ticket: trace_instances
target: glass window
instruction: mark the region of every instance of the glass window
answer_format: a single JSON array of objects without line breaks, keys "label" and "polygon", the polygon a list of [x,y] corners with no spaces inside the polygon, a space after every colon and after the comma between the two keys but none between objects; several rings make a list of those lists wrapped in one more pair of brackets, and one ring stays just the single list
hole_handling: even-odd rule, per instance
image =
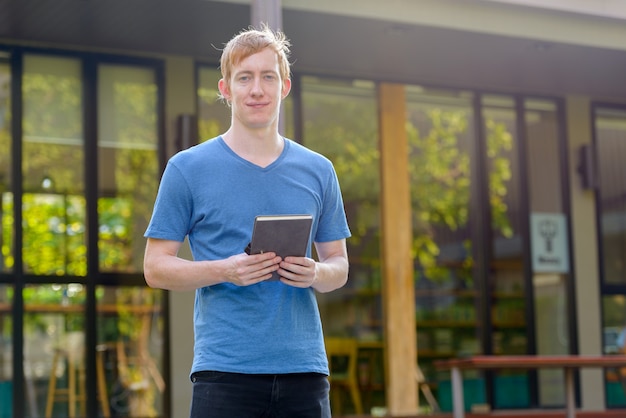
[{"label": "glass window", "polygon": [[24,305],[24,371],[26,382],[26,391],[24,399],[25,410],[29,416],[50,416],[55,417],[85,415],[85,399],[74,404],[67,402],[67,393],[63,394],[64,388],[68,388],[79,397],[85,393],[85,316],[84,312],[85,290],[82,284],[72,283],[66,284],[28,285],[23,289]]},{"label": "glass window", "polygon": [[[491,337],[493,354],[524,354],[528,352],[525,315],[524,278],[525,243],[522,222],[526,209],[522,204],[523,186],[521,169],[520,140],[518,136],[516,103],[513,97],[500,95],[487,95],[482,97],[482,106],[485,156],[487,163],[487,186],[491,219],[490,232],[491,254],[488,282],[488,286],[492,291],[490,303],[493,333]],[[496,408],[524,407],[528,405],[528,382],[527,373],[523,371],[496,372],[494,388]],[[511,390],[515,386],[518,391],[518,396],[511,396]]]},{"label": "glass window", "polygon": [[[530,205],[530,227],[533,262],[534,315],[537,319],[535,331],[536,348],[537,354],[566,354],[570,353],[567,286],[570,281],[568,247],[569,242],[565,210],[561,191],[566,187],[561,174],[560,137],[557,107],[555,101],[536,99],[528,99],[524,101],[528,173]],[[558,370],[539,370],[538,374],[539,392],[539,401],[542,406],[564,405],[563,372]],[[550,264],[543,264],[537,261],[540,253],[544,260],[550,259]]]},{"label": "glass window", "polygon": [[365,411],[371,406],[384,404],[383,387],[382,335],[381,278],[379,246],[380,235],[379,206],[380,187],[377,115],[375,85],[370,81],[325,79],[314,77],[302,77],[303,144],[326,156],[333,162],[342,190],[346,212],[352,235],[348,242],[350,269],[348,284],[343,288],[333,292],[318,295],[325,336],[355,338],[359,344],[362,360],[359,370],[359,375],[366,388],[375,389],[364,396],[366,400]]},{"label": "glass window", "polygon": [[10,92],[11,78],[9,65],[0,58],[0,272],[11,272],[14,266],[13,249],[13,209],[11,187],[12,160],[11,157],[12,150],[11,143],[11,108]]},{"label": "glass window", "polygon": [[198,82],[199,84],[197,92],[198,102],[198,126],[199,140],[202,141],[215,137],[225,132],[228,128],[230,124],[230,110],[227,104],[219,99],[218,83],[222,75],[219,70],[203,66],[198,69]]},{"label": "glass window", "polygon": [[494,353],[522,354],[527,352],[526,341],[510,335],[499,327],[508,328],[517,321],[523,328],[524,318],[523,290],[524,286],[522,265],[524,248],[521,230],[521,218],[523,209],[521,205],[521,192],[519,160],[519,140],[516,136],[516,117],[515,104],[512,98],[507,96],[484,96],[482,101],[485,138],[485,149],[488,165],[488,185],[491,219],[491,256],[490,281],[493,285],[495,293],[493,312],[494,327],[495,331],[493,337]]},{"label": "glass window", "polygon": [[[615,295],[605,295],[602,297],[603,333],[603,350],[604,354],[626,354],[626,348],[624,345],[626,338],[626,294],[617,294]],[[622,408],[626,406],[626,368],[614,368],[605,370],[605,379],[606,403],[608,407],[618,407]]]},{"label": "glass window", "polygon": [[157,112],[158,98],[154,71],[150,68],[117,65],[101,64],[98,71],[98,161],[99,199],[98,203],[100,270],[106,272],[142,272],[144,241],[143,235],[148,223],[157,189],[159,176]]},{"label": "glass window", "polygon": [[[599,107],[594,110],[596,160],[600,182],[596,195],[599,231],[600,266],[603,295],[602,299],[603,315],[603,336],[604,350],[605,354],[626,353],[623,339],[619,337],[626,328],[626,169],[623,164],[626,159],[626,109],[620,108]],[[607,407],[626,407],[626,369],[607,370],[605,385]]]},{"label": "glass window", "polygon": [[626,287],[626,167],[624,163],[626,159],[626,110],[614,108],[598,108],[595,115],[595,127],[598,170],[600,181],[600,186],[598,190],[599,210],[599,222],[602,253],[601,261],[602,277],[604,284],[611,285],[617,285],[622,288]]},{"label": "glass window", "polygon": [[[142,270],[145,241],[143,236],[152,208],[159,178],[159,116],[162,112],[157,83],[158,64],[153,62],[131,65],[100,64],[96,67],[88,66],[79,58],[23,52],[23,74],[12,74],[4,54],[0,58],[0,281],[9,282],[19,279],[24,285],[17,294],[24,302],[23,315],[11,320],[14,287],[0,284],[0,417],[13,415],[59,417],[96,415],[87,409],[87,399],[96,399],[100,415],[111,416],[114,404],[120,416],[158,416],[163,414],[164,395],[163,358],[168,342],[164,340],[162,303],[165,293],[145,287]],[[10,103],[14,100],[23,102],[21,176],[13,181],[10,120]],[[23,355],[23,380],[13,376],[12,351],[15,324],[23,327],[23,341],[16,342]],[[86,362],[95,357],[97,393],[85,393],[91,382],[86,382]],[[96,83],[98,102],[85,103],[83,87],[86,81]],[[98,209],[97,231],[87,231],[87,204]],[[22,233],[23,262],[16,266],[13,247],[16,239],[14,230]],[[94,145],[98,160],[98,164],[88,164],[84,145]],[[21,182],[24,192],[21,199],[13,199],[11,181]],[[96,318],[85,316],[94,293],[98,302]],[[16,226],[13,217],[15,201],[21,204],[23,222]],[[16,76],[22,80],[21,92],[10,90],[10,79]],[[85,114],[97,113],[97,124],[84,126]],[[100,257],[93,270],[87,271],[87,256]],[[96,287],[92,282],[103,282],[134,287]],[[97,333],[98,347],[87,347],[86,343]],[[98,190],[86,189],[85,179],[92,179]],[[12,406],[12,394],[17,392],[23,400]],[[98,252],[87,250],[92,243],[98,246]],[[95,356],[86,356],[87,350],[95,350]]]},{"label": "glass window", "polygon": [[0,285],[0,417],[12,418],[13,402],[12,396],[13,392],[13,370],[12,366],[13,352],[13,342],[12,333],[13,327],[11,314],[13,295],[13,287],[5,285]]},{"label": "glass window", "polygon": [[97,292],[98,332],[98,344],[96,353],[98,385],[98,391],[103,394],[110,408],[111,416],[140,417],[154,417],[163,415],[163,399],[165,388],[165,381],[163,375],[163,319],[163,292],[143,287],[98,287]]},{"label": "glass window", "polygon": [[23,119],[23,185],[24,189],[23,204],[23,245],[24,271],[40,275],[69,275],[82,276],[86,275],[86,250],[84,224],[85,213],[84,192],[84,152],[83,147],[81,62],[74,59],[34,55],[24,55],[23,93],[24,112]]},{"label": "glass window", "polygon": [[428,382],[434,382],[436,373],[431,363],[434,359],[459,355],[477,354],[481,352],[477,330],[476,300],[477,296],[472,270],[473,266],[472,241],[470,234],[470,195],[471,177],[470,150],[474,141],[472,93],[435,90],[413,85],[406,87],[407,103],[407,132],[410,149],[409,165],[411,186],[411,200],[413,216],[413,251],[415,259],[415,274],[417,344],[419,364]]},{"label": "glass window", "polygon": [[[303,143],[308,147],[325,155],[333,162],[341,186],[348,219],[353,235],[349,242],[351,269],[348,287],[344,292],[367,294],[380,289],[379,248],[379,187],[376,106],[374,84],[369,82],[328,80],[304,76],[302,80],[302,96],[304,120]],[[338,315],[324,325],[327,334],[339,334],[372,338],[381,338],[380,317],[376,312],[361,311],[346,315]],[[325,295],[320,295],[325,302],[323,310],[330,314],[333,309],[360,309],[356,306],[348,307],[339,300],[324,300]],[[340,291],[327,296],[330,299],[347,297]]]}]

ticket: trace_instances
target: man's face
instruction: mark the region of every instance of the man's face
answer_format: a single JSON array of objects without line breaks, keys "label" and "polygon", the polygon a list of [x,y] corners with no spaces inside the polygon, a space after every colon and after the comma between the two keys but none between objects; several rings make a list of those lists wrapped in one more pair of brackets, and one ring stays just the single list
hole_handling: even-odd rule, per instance
[{"label": "man's face", "polygon": [[281,80],[277,54],[272,50],[267,48],[246,58],[233,67],[232,75],[228,84],[222,79],[219,84],[220,92],[230,103],[232,107],[233,123],[241,124],[248,129],[259,129],[277,125],[281,101],[290,91],[290,79]]}]

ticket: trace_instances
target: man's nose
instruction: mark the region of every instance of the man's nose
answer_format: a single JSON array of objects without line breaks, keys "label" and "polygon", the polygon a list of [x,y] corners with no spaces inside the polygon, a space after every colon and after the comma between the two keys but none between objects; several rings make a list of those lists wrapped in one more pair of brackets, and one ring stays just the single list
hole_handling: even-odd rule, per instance
[{"label": "man's nose", "polygon": [[261,78],[254,78],[252,85],[251,92],[251,94],[256,96],[258,95],[262,95],[263,93],[263,89],[261,83]]}]

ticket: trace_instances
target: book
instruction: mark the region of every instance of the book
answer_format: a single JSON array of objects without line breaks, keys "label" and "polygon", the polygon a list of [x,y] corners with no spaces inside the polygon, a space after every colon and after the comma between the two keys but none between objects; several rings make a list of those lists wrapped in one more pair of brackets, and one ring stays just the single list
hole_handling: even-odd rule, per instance
[{"label": "book", "polygon": [[[305,257],[312,226],[312,215],[260,215],[255,218],[251,242],[246,250],[247,254],[257,254],[267,252],[274,252],[283,259],[289,256]],[[279,275],[275,271],[270,280],[279,280]]]}]

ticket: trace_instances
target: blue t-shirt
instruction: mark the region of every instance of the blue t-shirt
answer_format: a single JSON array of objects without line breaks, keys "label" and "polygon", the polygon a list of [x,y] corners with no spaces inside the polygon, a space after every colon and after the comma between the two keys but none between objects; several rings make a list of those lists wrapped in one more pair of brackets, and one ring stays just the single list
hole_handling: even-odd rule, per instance
[{"label": "blue t-shirt", "polygon": [[[224,259],[242,252],[250,240],[255,216],[277,214],[309,214],[313,215],[312,242],[327,242],[346,238],[350,236],[336,174],[329,159],[285,138],[283,152],[271,165],[262,168],[241,158],[228,147],[220,136],[179,153],[171,158],[162,177],[151,220],[144,236],[152,238],[181,241],[188,236],[194,260],[213,260]],[[267,281],[255,285],[242,287],[227,283],[196,289],[194,316],[194,358],[191,372],[210,370],[254,374],[300,373],[305,372],[328,373],[321,322],[314,290],[291,287],[275,281]],[[306,255],[311,256],[310,244]]]}]

